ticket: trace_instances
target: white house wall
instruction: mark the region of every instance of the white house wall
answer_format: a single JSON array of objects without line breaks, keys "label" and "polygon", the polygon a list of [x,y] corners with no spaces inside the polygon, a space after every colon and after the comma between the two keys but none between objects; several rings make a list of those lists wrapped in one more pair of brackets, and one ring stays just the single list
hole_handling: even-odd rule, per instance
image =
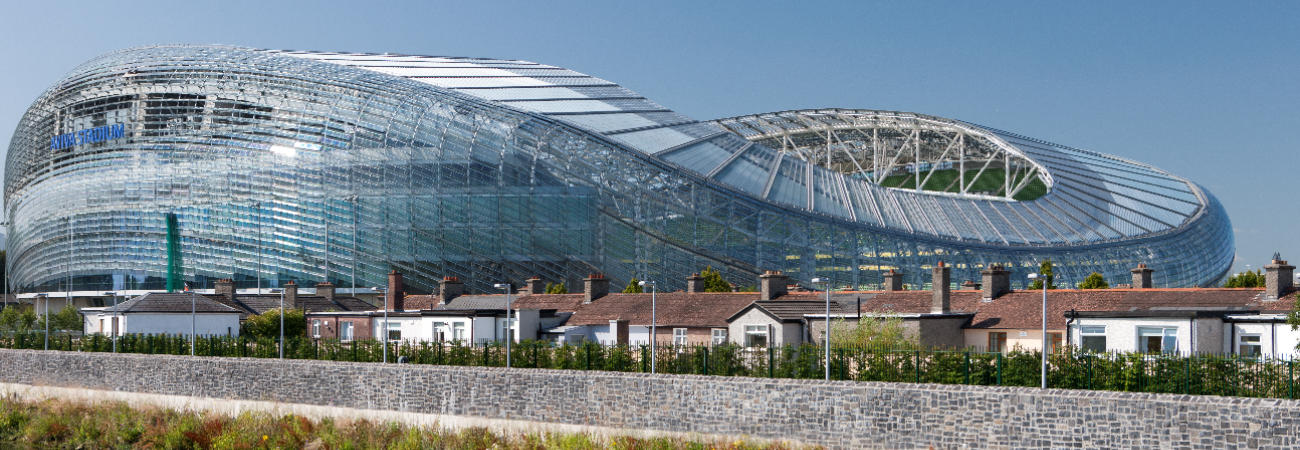
[{"label": "white house wall", "polygon": [[[179,313],[127,313],[121,315],[121,329],[124,334],[175,334],[187,335],[191,333],[191,315]],[[203,313],[194,316],[194,330],[197,335],[206,336],[239,336],[240,322],[238,313]]]},{"label": "white house wall", "polygon": [[[1081,318],[1076,320],[1070,326],[1070,340],[1072,345],[1080,347],[1082,342],[1080,331],[1082,326],[1106,326],[1105,330],[1107,351],[1116,352],[1138,352],[1138,336],[1137,331],[1139,327],[1173,327],[1177,329],[1175,335],[1177,339],[1177,351],[1181,353],[1189,353],[1192,349],[1191,332],[1193,319],[1189,318]],[[1217,353],[1219,349],[1212,342],[1209,348],[1200,347],[1199,352]]]},{"label": "white house wall", "polygon": [[1296,345],[1300,342],[1300,331],[1292,330],[1291,326],[1285,323],[1227,323],[1223,335],[1223,345],[1222,352],[1226,354],[1237,354],[1239,345],[1236,341],[1241,336],[1247,334],[1259,335],[1261,347],[1264,356],[1272,356],[1291,357],[1300,356],[1296,349]]}]

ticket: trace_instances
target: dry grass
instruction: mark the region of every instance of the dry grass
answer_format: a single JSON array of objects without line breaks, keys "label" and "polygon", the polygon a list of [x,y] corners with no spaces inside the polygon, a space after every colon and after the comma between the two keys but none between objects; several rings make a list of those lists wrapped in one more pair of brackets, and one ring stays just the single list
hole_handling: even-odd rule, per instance
[{"label": "dry grass", "polygon": [[0,398],[0,448],[142,448],[255,449],[278,448],[335,449],[605,449],[776,449],[782,446],[742,442],[703,442],[672,438],[641,439],[629,437],[600,438],[585,434],[559,433],[499,434],[483,428],[452,430],[413,427],[362,420],[350,421],[321,420],[317,422],[295,415],[274,416],[264,413],[248,412],[234,417],[216,414],[187,412],[158,408],[132,408],[123,403],[89,404],[57,400],[26,401],[10,396]]}]

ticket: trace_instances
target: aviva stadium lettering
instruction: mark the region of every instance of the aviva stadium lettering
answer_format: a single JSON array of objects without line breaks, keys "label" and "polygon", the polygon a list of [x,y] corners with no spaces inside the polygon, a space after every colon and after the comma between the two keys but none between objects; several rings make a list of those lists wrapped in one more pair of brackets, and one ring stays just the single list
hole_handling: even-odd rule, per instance
[{"label": "aviva stadium lettering", "polygon": [[63,149],[85,144],[96,143],[124,137],[125,133],[125,124],[114,124],[81,130],[52,137],[50,143],[50,150],[56,150]]}]

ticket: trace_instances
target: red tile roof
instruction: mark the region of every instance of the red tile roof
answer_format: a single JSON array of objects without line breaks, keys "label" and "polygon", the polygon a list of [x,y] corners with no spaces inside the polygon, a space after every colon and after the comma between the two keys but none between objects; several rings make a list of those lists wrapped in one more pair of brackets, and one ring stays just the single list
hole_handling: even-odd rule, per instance
[{"label": "red tile roof", "polygon": [[[1282,300],[1265,302],[1261,288],[1188,288],[1184,289],[1140,289],[1048,290],[1048,327],[1056,329],[1066,328],[1066,311],[1105,311],[1112,312],[1157,311],[1233,310],[1275,312],[1289,311],[1294,303],[1295,293],[1285,296]],[[1025,290],[1011,292],[988,302],[982,301],[982,291],[958,290],[951,293],[951,310],[955,313],[970,313],[975,314],[968,327],[1020,329],[1037,328],[1041,323],[1042,292]],[[883,293],[863,301],[862,313],[924,314],[930,313],[932,291],[896,291]]]},{"label": "red tile roof", "polygon": [[[651,321],[651,293],[633,294],[611,293],[588,304],[583,304],[584,294],[545,294],[521,296],[518,304],[520,308],[549,309],[574,313],[565,324],[569,325],[606,325],[611,320],[627,320],[634,325],[648,325]],[[661,326],[698,327],[727,327],[726,319],[759,298],[759,294],[754,292],[734,293],[687,293],[678,291],[659,293],[655,297],[656,311],[656,322]]]}]

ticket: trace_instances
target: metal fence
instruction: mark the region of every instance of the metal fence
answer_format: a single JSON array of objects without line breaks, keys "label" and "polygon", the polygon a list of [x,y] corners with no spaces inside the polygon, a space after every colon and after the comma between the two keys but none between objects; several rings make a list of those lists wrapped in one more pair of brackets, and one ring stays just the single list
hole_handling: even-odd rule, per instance
[{"label": "metal fence", "polygon": [[[1048,354],[1048,387],[1061,388],[1255,397],[1296,398],[1295,359],[1274,357],[1252,358],[1227,355],[1202,355],[1066,352]],[[846,380],[1012,386],[1038,386],[1040,382],[1040,353],[1016,350],[1004,353],[969,350],[939,350],[836,347],[831,349],[830,375],[833,380]],[[824,377],[824,350],[821,346],[745,347],[730,344],[711,346],[663,345],[653,348],[658,373],[816,379]],[[588,342],[578,345],[558,345],[540,341],[527,341],[510,346],[513,367],[634,372],[650,372],[650,346],[606,346]],[[387,343],[389,361],[422,364],[473,366],[505,366],[505,349],[499,342],[481,346],[408,341]],[[381,362],[384,344],[375,340],[341,341],[293,338],[285,340],[285,358],[364,362]],[[277,358],[278,342],[271,338],[199,337],[194,345],[194,353],[201,356]],[[116,340],[118,353],[190,355],[190,339],[183,335],[127,335]],[[81,336],[59,335],[50,337],[50,350],[93,352],[113,352],[113,339],[100,335]],[[44,349],[45,341],[42,333],[23,333],[0,337],[0,348]]]}]

